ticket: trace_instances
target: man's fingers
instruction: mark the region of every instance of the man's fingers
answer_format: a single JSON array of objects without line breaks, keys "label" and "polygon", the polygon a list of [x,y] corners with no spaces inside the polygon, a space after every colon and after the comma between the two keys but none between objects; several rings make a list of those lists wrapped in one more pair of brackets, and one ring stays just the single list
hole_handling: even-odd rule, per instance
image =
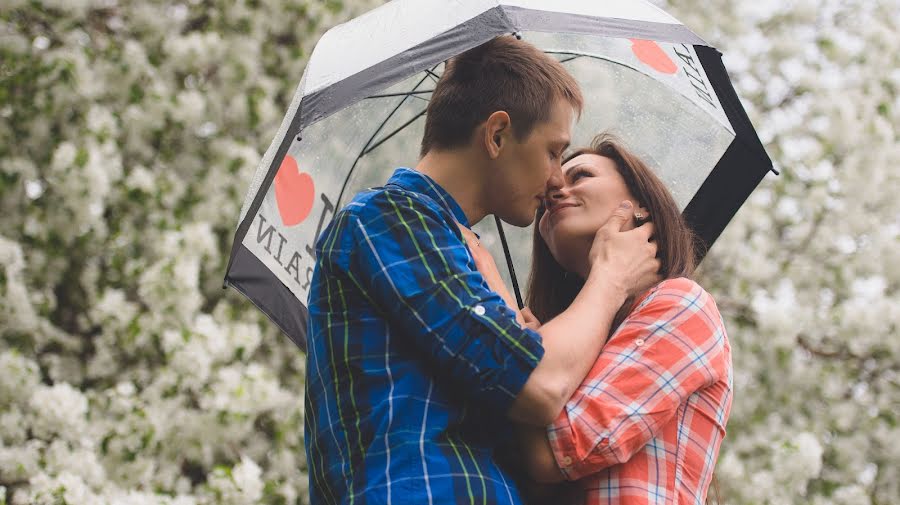
[{"label": "man's fingers", "polygon": [[617,232],[622,230],[624,226],[632,220],[633,216],[633,204],[628,200],[622,202],[604,226],[605,227]]},{"label": "man's fingers", "polygon": [[655,228],[654,223],[650,222],[646,222],[635,228],[639,233],[643,234],[648,241],[655,237]]}]

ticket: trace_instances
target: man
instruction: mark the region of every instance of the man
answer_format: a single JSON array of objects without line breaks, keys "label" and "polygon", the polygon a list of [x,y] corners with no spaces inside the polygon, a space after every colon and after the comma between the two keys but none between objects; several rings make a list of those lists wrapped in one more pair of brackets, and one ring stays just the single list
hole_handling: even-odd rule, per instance
[{"label": "man", "polygon": [[530,224],[549,184],[559,185],[561,155],[568,145],[573,120],[583,105],[578,85],[559,63],[514,37],[500,37],[451,60],[435,90],[428,111],[421,158],[415,170],[398,169],[384,187],[361,192],[333,220],[316,244],[317,261],[310,291],[305,431],[312,503],[520,503],[519,494],[508,475],[492,459],[493,448],[508,434],[511,420],[542,426],[552,422],[596,359],[615,312],[628,295],[627,286],[646,284],[658,268],[648,226],[619,233],[620,224],[631,217],[631,207],[620,207],[615,223],[600,232],[592,250],[592,269],[584,289],[569,310],[534,331],[523,327],[498,294],[489,289],[474,262],[486,260],[468,228],[490,213],[518,227]]}]

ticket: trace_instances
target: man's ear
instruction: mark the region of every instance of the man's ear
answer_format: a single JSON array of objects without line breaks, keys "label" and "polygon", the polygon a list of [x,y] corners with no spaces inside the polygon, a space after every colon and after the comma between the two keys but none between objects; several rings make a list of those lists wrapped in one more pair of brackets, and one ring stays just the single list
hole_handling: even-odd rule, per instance
[{"label": "man's ear", "polygon": [[511,131],[511,121],[508,113],[504,111],[496,111],[490,115],[485,123],[482,140],[487,154],[492,159],[498,158],[502,149],[510,139]]}]

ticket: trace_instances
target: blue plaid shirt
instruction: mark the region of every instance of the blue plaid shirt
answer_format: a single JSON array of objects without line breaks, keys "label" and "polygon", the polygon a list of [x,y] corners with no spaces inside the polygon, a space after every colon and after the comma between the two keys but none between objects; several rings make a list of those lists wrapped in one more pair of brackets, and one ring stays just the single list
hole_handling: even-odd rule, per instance
[{"label": "blue plaid shirt", "polygon": [[337,214],[316,243],[317,260],[309,295],[308,348],[305,431],[311,503],[516,504],[522,501],[508,473],[495,463],[492,452],[510,429],[507,411],[544,353],[537,333],[517,325],[514,314],[478,273],[456,222],[468,226],[465,215],[450,195],[424,174],[399,168],[384,187],[362,192]]}]

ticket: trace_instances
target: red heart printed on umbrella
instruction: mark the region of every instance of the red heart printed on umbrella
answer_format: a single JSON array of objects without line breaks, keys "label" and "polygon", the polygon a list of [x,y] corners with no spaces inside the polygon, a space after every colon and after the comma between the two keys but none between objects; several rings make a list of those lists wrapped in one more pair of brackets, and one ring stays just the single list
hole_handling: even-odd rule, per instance
[{"label": "red heart printed on umbrella", "polygon": [[638,39],[629,39],[633,42],[632,50],[638,59],[655,70],[662,73],[669,74],[674,74],[678,72],[678,67],[659,45],[654,41]]},{"label": "red heart printed on umbrella", "polygon": [[315,187],[313,179],[309,174],[301,172],[295,159],[288,155],[284,159],[274,179],[275,196],[278,208],[284,226],[294,226],[303,222],[309,215],[312,209],[315,195]]}]

